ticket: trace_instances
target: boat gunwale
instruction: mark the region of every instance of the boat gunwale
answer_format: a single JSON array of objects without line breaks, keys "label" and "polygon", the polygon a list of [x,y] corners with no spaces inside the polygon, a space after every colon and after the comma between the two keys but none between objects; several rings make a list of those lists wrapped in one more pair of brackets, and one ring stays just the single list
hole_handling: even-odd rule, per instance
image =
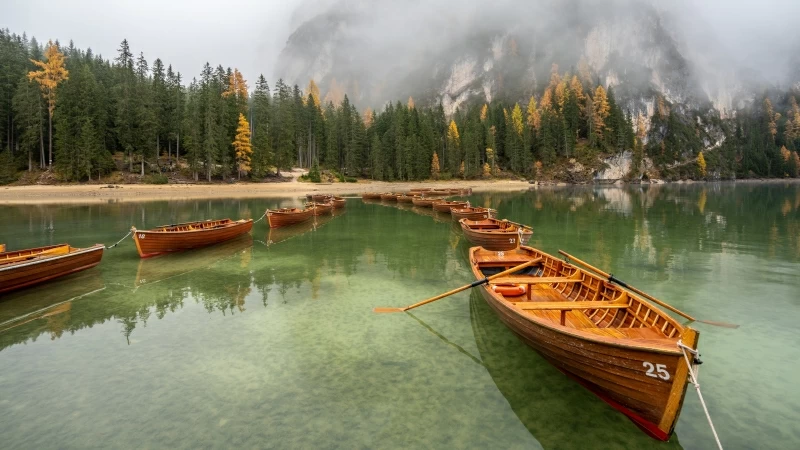
[{"label": "boat gunwale", "polygon": [[21,261],[18,263],[11,263],[0,267],[0,272],[1,272],[13,269],[17,269],[31,265],[38,264],[64,258],[77,256],[83,254],[95,251],[101,251],[105,250],[105,245],[97,243],[89,247],[79,248],[70,246],[70,250],[69,253],[60,255],[54,255],[48,256],[46,255],[31,257],[35,259]]},{"label": "boat gunwale", "polygon": [[[682,350],[676,345],[686,327],[681,325],[665,312],[661,310],[651,303],[630,292],[626,292],[629,296],[646,305],[654,312],[672,323],[679,331],[677,338],[664,338],[664,340],[675,341],[675,350],[654,346],[650,343],[635,342],[635,338],[616,338],[598,335],[594,333],[554,323],[531,314],[526,314],[524,310],[517,307],[483,284],[482,289],[491,296],[495,303],[512,312],[519,318],[546,328],[555,332],[575,338],[613,347],[629,350],[652,352],[672,356],[682,356]],[[485,277],[479,270],[479,261],[475,259],[475,252],[484,248],[477,246],[469,249],[471,268],[476,279],[481,279]],[[520,245],[520,249],[530,249],[538,252],[557,261],[555,257],[532,247]],[[602,281],[602,279],[571,264],[569,265],[590,276]]]},{"label": "boat gunwale", "polygon": [[[253,219],[240,219],[235,221],[228,219],[222,219],[225,220],[230,220],[230,221],[214,227],[197,229],[195,230],[157,230],[153,229],[147,230],[142,230],[132,227],[132,231],[137,234],[146,233],[151,233],[155,235],[170,235],[201,232],[208,232],[241,226],[253,221]],[[203,223],[206,221],[201,221],[197,222],[188,222],[185,224],[199,223]]]}]

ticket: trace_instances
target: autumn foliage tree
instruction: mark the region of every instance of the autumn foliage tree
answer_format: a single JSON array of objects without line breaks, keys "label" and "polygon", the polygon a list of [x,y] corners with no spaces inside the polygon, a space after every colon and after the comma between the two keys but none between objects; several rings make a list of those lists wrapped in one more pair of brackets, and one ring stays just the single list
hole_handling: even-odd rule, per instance
[{"label": "autumn foliage tree", "polygon": [[697,162],[698,170],[699,172],[701,177],[705,177],[706,175],[707,165],[703,152],[699,152],[698,156],[697,157]]},{"label": "autumn foliage tree", "polygon": [[65,56],[52,41],[49,41],[45,51],[45,61],[30,60],[40,69],[36,71],[32,71],[27,74],[28,79],[35,81],[39,84],[43,96],[48,104],[49,132],[49,161],[48,166],[52,167],[53,159],[53,137],[52,124],[53,114],[56,104],[56,87],[63,81],[68,79],[69,72],[65,67]]},{"label": "autumn foliage tree", "polygon": [[598,85],[595,91],[593,99],[593,104],[592,129],[595,141],[596,144],[602,141],[604,129],[606,125],[606,119],[608,118],[610,110],[607,94],[605,89],[600,85]]},{"label": "autumn foliage tree", "polygon": [[440,166],[439,161],[438,154],[434,152],[433,155],[431,165],[431,177],[434,179],[438,179],[440,171]]},{"label": "autumn foliage tree", "polygon": [[253,151],[250,139],[251,134],[249,124],[244,115],[240,113],[239,116],[238,125],[235,139],[232,144],[234,148],[238,172],[238,177],[241,178],[242,174],[250,172],[251,168],[251,155]]}]

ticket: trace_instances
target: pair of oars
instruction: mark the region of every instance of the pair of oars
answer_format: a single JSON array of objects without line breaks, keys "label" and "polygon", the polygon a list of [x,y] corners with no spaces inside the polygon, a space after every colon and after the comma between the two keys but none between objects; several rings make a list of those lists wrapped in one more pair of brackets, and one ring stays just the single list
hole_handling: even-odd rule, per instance
[{"label": "pair of oars", "polygon": [[739,325],[723,322],[699,320],[644,292],[634,287],[629,285],[613,276],[561,250],[558,250],[560,254],[573,261],[584,266],[613,283],[619,286],[635,293],[691,321],[703,323],[716,326],[731,328],[738,328]]},{"label": "pair of oars", "polygon": [[485,284],[494,279],[508,275],[530,266],[540,263],[543,259],[537,258],[529,261],[506,270],[499,273],[476,281],[458,288],[439,295],[405,307],[400,308],[392,307],[377,307],[373,309],[374,312],[379,313],[387,313],[404,312],[449,296],[458,293],[467,289]]}]

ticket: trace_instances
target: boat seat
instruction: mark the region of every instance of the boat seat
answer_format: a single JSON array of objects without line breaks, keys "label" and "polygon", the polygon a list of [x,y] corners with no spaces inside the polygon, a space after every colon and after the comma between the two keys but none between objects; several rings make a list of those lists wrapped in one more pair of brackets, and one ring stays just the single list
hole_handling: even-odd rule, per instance
[{"label": "boat seat", "polygon": [[525,311],[547,310],[552,311],[560,311],[560,322],[562,326],[566,324],[567,312],[575,310],[610,309],[621,309],[630,307],[628,303],[614,303],[602,301],[570,301],[566,302],[511,302],[511,304]]},{"label": "boat seat", "polygon": [[567,283],[578,283],[582,281],[580,278],[558,277],[542,277],[520,276],[506,276],[491,280],[489,284],[544,284]]}]

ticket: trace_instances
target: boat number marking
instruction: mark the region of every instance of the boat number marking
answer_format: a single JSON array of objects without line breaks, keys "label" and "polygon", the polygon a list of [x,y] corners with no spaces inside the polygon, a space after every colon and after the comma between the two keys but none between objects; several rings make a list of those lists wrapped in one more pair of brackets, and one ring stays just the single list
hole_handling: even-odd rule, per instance
[{"label": "boat number marking", "polygon": [[509,242],[513,244],[514,242],[515,244],[515,240],[514,238],[510,238],[509,241]]},{"label": "boat number marking", "polygon": [[143,234],[139,234],[139,239],[144,239],[145,237],[145,235]]},{"label": "boat number marking", "polygon": [[643,362],[643,366],[648,369],[646,373],[647,376],[655,378],[660,378],[664,380],[670,380],[670,374],[666,369],[666,365],[662,364],[658,364],[654,365],[649,362]]}]

